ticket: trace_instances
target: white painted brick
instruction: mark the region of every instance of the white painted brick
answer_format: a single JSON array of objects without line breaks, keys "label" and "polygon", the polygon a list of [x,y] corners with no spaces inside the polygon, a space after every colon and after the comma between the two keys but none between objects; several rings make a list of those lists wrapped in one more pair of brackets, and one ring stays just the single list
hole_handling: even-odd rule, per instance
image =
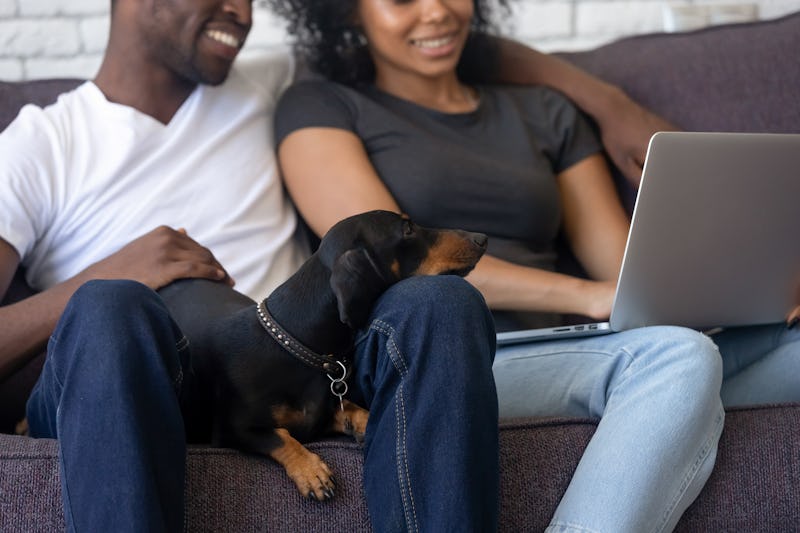
[{"label": "white painted brick", "polygon": [[525,41],[528,44],[538,50],[549,53],[554,52],[579,51],[592,49],[603,45],[616,39],[616,37],[606,36],[597,36],[593,37],[579,37],[567,38],[545,39],[537,39]]},{"label": "white painted brick", "polygon": [[[0,0],[0,76],[10,79],[59,75],[90,77],[97,69],[107,40],[110,0]],[[579,50],[595,47],[628,35],[664,30],[663,6],[675,4],[702,8],[714,5],[756,5],[759,19],[769,19],[800,11],[800,0],[517,0],[512,2],[508,24],[501,23],[501,29],[505,34],[532,45],[544,51]],[[254,26],[243,54],[258,53],[277,44],[287,43],[283,21],[271,13],[261,0],[254,1]],[[719,22],[720,17],[709,17],[703,24]]]},{"label": "white painted brick", "polygon": [[265,9],[254,9],[253,16],[253,25],[245,45],[245,49],[261,49],[287,42],[287,35],[285,29],[285,24],[283,20]]},{"label": "white painted brick", "polygon": [[759,14],[760,18],[768,19],[775,18],[800,11],[800,0],[761,0],[759,3]]},{"label": "white painted brick", "polygon": [[100,16],[86,18],[81,20],[79,26],[80,35],[83,45],[83,53],[103,53],[107,45],[110,25],[110,20],[108,16]]},{"label": "white painted brick", "polygon": [[92,78],[96,73],[102,60],[102,55],[88,55],[69,58],[54,59],[48,58],[32,58],[25,61],[25,73],[27,79],[33,79],[61,77]]},{"label": "white painted brick", "polygon": [[0,0],[0,17],[8,17],[12,16],[16,14],[16,4],[15,0]]},{"label": "white painted brick", "polygon": [[32,57],[44,55],[61,56],[69,56],[78,53],[80,46],[76,21],[65,19],[22,19],[9,21],[0,21],[0,53],[5,56]]},{"label": "white painted brick", "polygon": [[512,4],[512,12],[510,16],[509,26],[510,34],[520,38],[542,38],[558,36],[569,36],[572,32],[572,16],[573,10],[572,3],[567,1],[556,1],[552,2],[519,2]]},{"label": "white painted brick", "polygon": [[576,31],[578,35],[606,34],[611,35],[628,35],[660,31],[662,27],[662,6],[660,2],[634,1],[614,1],[610,2],[590,1],[577,4],[576,21]]},{"label": "white painted brick", "polygon": [[19,0],[20,8],[20,12],[22,16],[45,16],[68,15],[94,15],[106,13],[110,12],[110,0]]},{"label": "white painted brick", "polygon": [[9,81],[19,81],[24,79],[24,73],[21,60],[15,59],[0,59],[0,80]]}]

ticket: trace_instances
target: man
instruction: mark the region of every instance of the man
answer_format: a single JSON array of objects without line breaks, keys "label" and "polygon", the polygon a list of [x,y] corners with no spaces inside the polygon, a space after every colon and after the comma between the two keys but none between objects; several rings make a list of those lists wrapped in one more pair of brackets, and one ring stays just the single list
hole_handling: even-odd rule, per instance
[{"label": "man", "polygon": [[[295,235],[296,220],[276,174],[269,124],[274,101],[291,78],[291,65],[285,61],[232,65],[251,27],[251,2],[244,0],[112,0],[110,40],[98,75],[45,110],[27,107],[0,138],[0,295],[5,292],[18,265],[25,265],[29,282],[41,293],[0,310],[0,378],[11,373],[49,343],[47,361],[27,408],[33,436],[58,438],[65,517],[70,531],[173,531],[182,528],[185,449],[183,417],[190,406],[186,343],[154,290],[182,277],[202,277],[230,284],[260,300],[297,268],[309,251]],[[376,531],[405,529],[487,531],[497,526],[497,407],[491,368],[494,347],[492,322],[480,296],[461,279],[442,277],[401,282],[380,299],[356,346],[353,394],[372,410],[365,449],[365,492]],[[507,43],[503,46],[510,66],[526,61],[518,82],[551,76],[579,101],[592,91],[618,101],[645,143],[651,129],[661,124],[614,89],[558,62]],[[443,427],[448,438],[420,442],[421,427]],[[460,425],[446,414],[455,411],[470,412],[470,424]]]}]

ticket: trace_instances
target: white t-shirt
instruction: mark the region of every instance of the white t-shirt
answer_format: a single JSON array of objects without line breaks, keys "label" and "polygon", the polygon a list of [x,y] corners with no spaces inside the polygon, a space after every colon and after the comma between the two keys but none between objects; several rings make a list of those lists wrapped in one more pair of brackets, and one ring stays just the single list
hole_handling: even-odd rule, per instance
[{"label": "white t-shirt", "polygon": [[43,109],[31,105],[24,107],[13,123],[0,136],[0,235],[19,252],[31,286],[42,290],[65,280],[160,225],[186,229],[190,237],[209,248],[237,282],[236,289],[258,300],[291,275],[309,254],[304,242],[295,237],[296,216],[279,178],[273,147],[272,119],[277,98],[291,81],[294,62],[286,51],[268,57],[239,61],[222,87],[198,86],[167,126],[130,107],[109,102],[91,81],[60,97],[56,103]]}]

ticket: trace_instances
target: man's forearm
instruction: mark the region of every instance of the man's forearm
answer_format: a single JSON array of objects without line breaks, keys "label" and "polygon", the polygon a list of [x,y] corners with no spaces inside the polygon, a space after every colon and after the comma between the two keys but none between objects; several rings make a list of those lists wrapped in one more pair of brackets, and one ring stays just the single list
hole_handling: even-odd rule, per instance
[{"label": "man's forearm", "polygon": [[635,102],[620,88],[580,69],[559,57],[539,52],[517,42],[499,38],[491,38],[496,46],[498,64],[492,74],[497,82],[505,83],[546,85],[563,93],[584,112],[592,117],[598,124],[603,144],[614,163],[634,186],[638,186],[649,140],[655,132],[676,129],[674,125]]},{"label": "man's forearm", "polygon": [[44,350],[67,301],[79,284],[77,280],[59,285],[46,292],[37,294],[14,304],[0,307],[0,382],[21,368],[37,355]]},{"label": "man's forearm", "polygon": [[497,44],[499,53],[497,75],[501,82],[517,84],[532,84],[547,85],[563,93],[585,112],[599,120],[607,113],[609,109],[613,109],[616,102],[627,97],[619,88],[600,79],[551,54],[542,53],[512,40],[497,38]]}]

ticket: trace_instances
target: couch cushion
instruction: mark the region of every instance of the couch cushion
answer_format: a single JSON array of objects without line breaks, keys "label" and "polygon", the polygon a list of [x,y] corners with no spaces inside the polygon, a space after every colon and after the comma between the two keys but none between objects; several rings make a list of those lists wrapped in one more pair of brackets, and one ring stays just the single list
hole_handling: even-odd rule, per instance
[{"label": "couch cushion", "polygon": [[[310,444],[309,448],[323,457],[335,471],[339,487],[335,500],[325,503],[303,500],[277,463],[225,449],[195,448],[189,449],[187,476],[187,524],[190,531],[370,531],[361,485],[362,449],[349,439],[333,439]],[[800,448],[800,405],[782,405],[728,410],[715,469],[703,492],[682,518],[676,532],[734,531],[763,532],[788,531],[800,523],[800,507],[797,503],[800,480],[800,462],[796,451]],[[501,504],[500,531],[542,531],[550,519],[597,424],[588,419],[521,419],[504,421],[500,426]],[[63,528],[56,442],[0,434],[0,531],[49,531]]]}]

